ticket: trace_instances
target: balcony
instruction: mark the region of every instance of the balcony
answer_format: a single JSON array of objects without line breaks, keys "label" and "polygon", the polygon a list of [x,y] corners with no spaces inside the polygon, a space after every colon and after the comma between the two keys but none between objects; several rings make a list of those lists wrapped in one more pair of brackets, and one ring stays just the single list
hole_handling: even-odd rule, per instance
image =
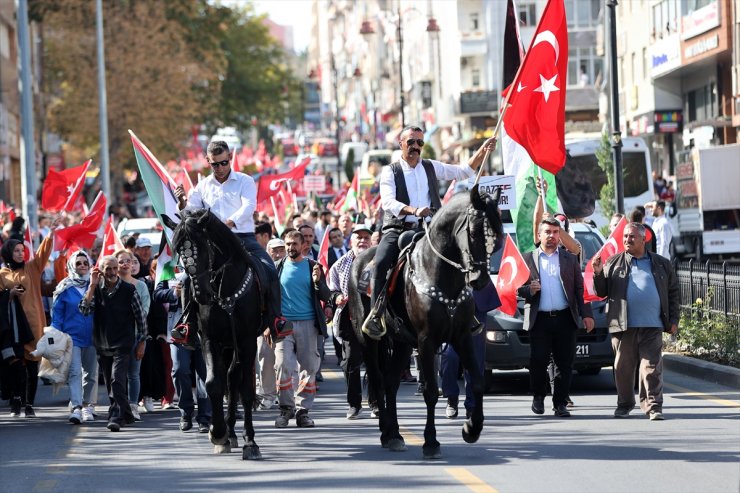
[{"label": "balcony", "polygon": [[485,55],[487,52],[487,39],[484,32],[480,31],[464,31],[460,33],[461,35],[461,57],[467,57],[481,55]]}]

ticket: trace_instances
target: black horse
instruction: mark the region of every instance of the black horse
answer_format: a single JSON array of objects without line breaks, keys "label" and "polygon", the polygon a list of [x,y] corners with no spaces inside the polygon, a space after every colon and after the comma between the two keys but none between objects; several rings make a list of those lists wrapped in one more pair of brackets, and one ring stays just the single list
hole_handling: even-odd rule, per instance
[{"label": "black horse", "polygon": [[[252,412],[255,395],[254,368],[257,336],[263,326],[261,311],[261,299],[255,271],[249,266],[255,264],[238,238],[230,229],[208,210],[181,211],[182,221],[177,225],[167,216],[162,217],[166,226],[174,230],[173,248],[179,254],[192,283],[192,294],[198,305],[198,319],[207,371],[206,387],[212,407],[212,419],[209,436],[216,453],[229,453],[232,447],[239,447],[235,430],[237,403],[240,395],[244,410],[243,459],[262,459],[261,453],[254,439],[255,432],[252,420]],[[223,398],[228,390],[228,411],[224,419]]]},{"label": "black horse", "polygon": [[[425,237],[418,240],[398,279],[397,285],[388,302],[399,323],[387,323],[388,333],[378,342],[362,336],[361,327],[369,311],[369,300],[365,293],[360,296],[350,296],[350,312],[355,332],[365,344],[365,359],[369,381],[377,398],[382,447],[395,451],[406,451],[405,443],[399,432],[396,403],[396,396],[400,381],[400,374],[411,354],[412,346],[417,343],[426,385],[424,395],[427,411],[423,450],[424,459],[436,459],[441,457],[440,445],[436,438],[434,414],[438,396],[433,360],[436,350],[445,342],[452,345],[471,375],[475,406],[471,417],[464,422],[462,434],[467,443],[477,442],[484,422],[482,403],[484,380],[474,356],[471,331],[475,308],[470,288],[481,289],[489,282],[488,267],[489,260],[503,234],[503,228],[498,209],[499,190],[492,196],[479,194],[478,187],[474,187],[469,194],[458,194],[434,216]],[[362,273],[375,254],[373,247],[361,254],[354,263],[349,288],[350,293],[363,292]],[[402,325],[410,329],[393,330]]]}]

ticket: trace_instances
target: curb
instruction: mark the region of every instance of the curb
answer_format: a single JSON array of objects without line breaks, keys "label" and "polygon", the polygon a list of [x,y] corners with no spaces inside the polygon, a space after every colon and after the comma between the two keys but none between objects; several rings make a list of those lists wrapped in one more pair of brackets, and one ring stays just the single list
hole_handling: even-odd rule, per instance
[{"label": "curb", "polygon": [[684,374],[692,377],[735,388],[740,389],[740,369],[705,361],[675,353],[663,353],[663,364],[665,369]]}]

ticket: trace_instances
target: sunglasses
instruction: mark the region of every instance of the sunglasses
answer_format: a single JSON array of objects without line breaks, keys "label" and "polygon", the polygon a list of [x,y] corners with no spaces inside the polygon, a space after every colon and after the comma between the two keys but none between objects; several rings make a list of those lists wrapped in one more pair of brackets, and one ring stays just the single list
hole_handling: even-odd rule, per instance
[{"label": "sunglasses", "polygon": [[230,160],[226,160],[215,162],[210,162],[209,160],[209,165],[214,168],[221,166],[225,167],[230,165]]},{"label": "sunglasses", "polygon": [[407,145],[410,146],[414,144],[415,142],[419,147],[423,147],[424,145],[424,140],[420,139],[410,139],[406,141]]},{"label": "sunglasses", "polygon": [[120,264],[129,264],[133,262],[129,259],[119,259],[118,262]]},{"label": "sunglasses", "polygon": [[83,266],[89,266],[89,262],[85,261],[79,261],[81,262],[76,262],[75,265],[76,267]]}]

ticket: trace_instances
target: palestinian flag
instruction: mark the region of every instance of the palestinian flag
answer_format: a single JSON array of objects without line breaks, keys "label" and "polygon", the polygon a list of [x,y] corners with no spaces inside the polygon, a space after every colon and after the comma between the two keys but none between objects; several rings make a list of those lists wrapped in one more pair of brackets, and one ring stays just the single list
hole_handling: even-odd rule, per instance
[{"label": "palestinian flag", "polygon": [[360,209],[359,202],[360,192],[359,173],[355,173],[351,184],[348,190],[341,208],[342,213],[352,209],[359,211]]},{"label": "palestinian flag", "polygon": [[[172,231],[167,228],[162,220],[162,216],[166,215],[175,222],[179,222],[179,218],[176,214],[179,210],[174,193],[176,185],[173,179],[162,165],[146,146],[129,130],[137,163],[141,177],[153,207],[163,227],[164,237],[171,253],[171,245]],[[158,259],[157,278],[155,282],[174,278],[174,266],[177,260],[170,255],[168,257]],[[168,248],[164,248],[161,252],[167,252]],[[159,277],[170,275],[172,277]]]}]

